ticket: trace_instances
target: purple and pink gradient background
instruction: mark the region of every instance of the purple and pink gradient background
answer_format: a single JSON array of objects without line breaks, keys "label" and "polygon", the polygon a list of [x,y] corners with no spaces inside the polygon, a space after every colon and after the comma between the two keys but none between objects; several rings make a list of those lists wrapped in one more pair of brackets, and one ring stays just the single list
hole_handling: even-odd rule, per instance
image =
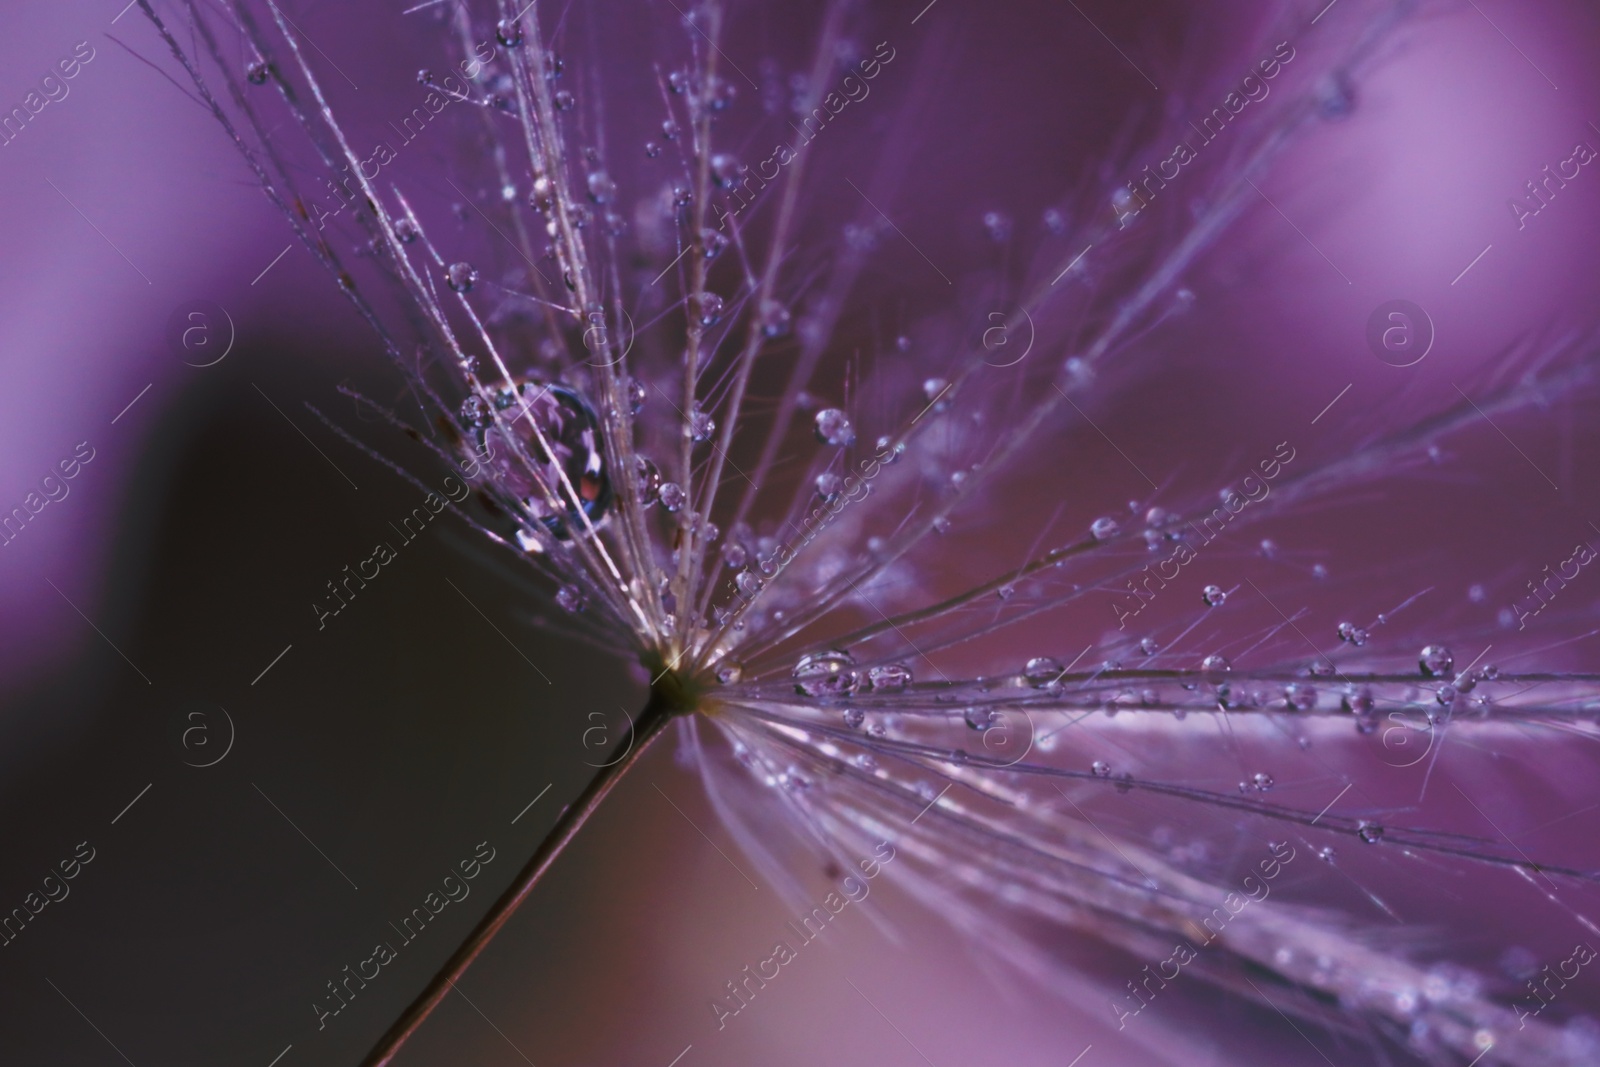
[{"label": "purple and pink gradient background", "polygon": [[[62,1049],[87,1064],[108,1051],[40,980],[51,975],[138,1062],[265,1062],[293,1040],[290,1063],[350,1063],[425,974],[418,961],[321,1039],[306,1037],[309,1001],[368,930],[421,894],[409,853],[451,858],[491,835],[507,876],[534,837],[479,829],[553,778],[577,788],[583,710],[639,700],[595,659],[522,629],[514,637],[554,680],[548,689],[432,592],[371,612],[360,644],[331,653],[298,648],[277,693],[231,697],[303,624],[301,598],[363,543],[346,532],[409,506],[408,491],[318,427],[299,404],[351,376],[383,382],[378,347],[299,245],[253,286],[290,237],[212,120],[105,34],[173,69],[138,11],[78,1],[14,6],[1,17],[0,107],[10,108],[75,41],[90,40],[98,55],[0,158],[4,301],[0,301],[0,506],[11,507],[79,440],[94,444],[96,461],[3,552],[0,753],[10,842],[0,905],[27,891],[31,874],[85,836],[106,838],[105,863],[0,962],[4,1025],[25,1063]],[[1587,325],[1596,307],[1600,174],[1588,168],[1520,233],[1505,202],[1581,138],[1598,144],[1600,16],[1580,3],[1483,1],[1427,21],[1363,90],[1355,118],[1318,134],[1262,187],[1352,284],[1263,203],[1190,282],[1201,297],[1170,369],[1095,415],[1146,468],[1225,480],[1251,421],[1305,423],[1348,383],[1344,413],[1387,426],[1470,388],[1513,340]],[[879,898],[908,937],[894,946],[854,913],[832,945],[809,947],[758,1005],[716,1035],[703,1002],[779,933],[787,916],[769,893],[752,891],[650,787],[657,781],[724,846],[692,784],[662,752],[624,789],[536,901],[468,979],[476,1003],[538,1063],[665,1063],[692,1042],[691,1063],[916,1062],[909,1049],[843,982],[850,975],[938,1063],[1063,1063],[1109,1030],[1109,1012],[995,983],[892,890]],[[1151,103],[1148,85],[1071,9],[1037,3],[997,13],[943,0],[922,21],[959,27],[954,76],[936,94],[928,165],[892,210],[936,262],[956,264],[979,214],[1101,149],[1125,107]],[[1317,519],[1315,546],[1342,580],[1331,595],[1362,604],[1437,583],[1465,610],[1468,584],[1514,589],[1582,535],[1574,515],[1600,513],[1581,439],[1527,418],[1512,435],[1562,487],[1558,495],[1495,435],[1475,439],[1464,480],[1422,484],[1424,507],[1368,495]],[[290,8],[362,89],[346,94],[358,129],[409,109],[431,37],[392,4]],[[221,802],[171,756],[172,681],[179,690],[239,704],[262,746],[217,767],[238,777]],[[1395,296],[1421,303],[1438,327],[1434,352],[1408,372],[1380,364],[1361,339],[1368,312]],[[196,296],[220,302],[234,316],[240,343],[218,368],[192,369],[166,349],[168,314]],[[402,1062],[521,1062],[477,1014],[457,1002],[437,1016]],[[367,871],[356,906],[337,884],[282,894],[282,867],[332,877],[251,793],[242,765],[330,852]],[[1141,11],[1087,2],[1082,9],[1133,54],[1183,14],[1216,28],[1251,16],[1207,3]],[[1248,1046],[1287,1064],[1316,1058],[1264,1014],[1200,997],[1186,1008],[1196,1030],[1249,1022]],[[1125,499],[1129,472],[1083,437],[1089,463],[1077,482],[1085,498]],[[437,670],[392,666],[423,695],[408,709],[406,686],[379,682],[390,648],[423,657],[437,643],[461,658]],[[103,821],[153,777],[147,826],[118,846]],[[251,388],[263,388],[362,486],[354,497]],[[147,688],[48,583],[52,582],[157,682]],[[1306,433],[1306,447],[1336,453],[1340,423],[1331,416]],[[403,581],[424,584],[426,562],[455,567],[450,549],[432,548]],[[150,278],[149,284],[47,183],[52,181]],[[1035,531],[1020,522],[995,548],[1016,558]],[[1192,1063],[1231,1061],[1200,1036]],[[492,613],[514,626],[516,604],[503,592]],[[480,604],[498,587],[470,568]],[[114,427],[109,421],[149,383],[154,386]],[[1450,282],[1488,244],[1494,247],[1457,285]],[[404,159],[425,177],[435,161]]]}]

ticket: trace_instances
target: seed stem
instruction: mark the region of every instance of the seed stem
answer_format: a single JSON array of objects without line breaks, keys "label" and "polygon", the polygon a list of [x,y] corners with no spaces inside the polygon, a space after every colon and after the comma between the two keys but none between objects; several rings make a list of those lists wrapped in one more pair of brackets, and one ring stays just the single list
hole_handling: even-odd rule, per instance
[{"label": "seed stem", "polygon": [[625,755],[600,770],[578,798],[568,806],[513,881],[447,961],[362,1061],[362,1067],[384,1067],[391,1064],[405,1042],[413,1035],[519,907],[619,781],[660,735],[677,710],[671,697],[657,690],[624,739]]}]

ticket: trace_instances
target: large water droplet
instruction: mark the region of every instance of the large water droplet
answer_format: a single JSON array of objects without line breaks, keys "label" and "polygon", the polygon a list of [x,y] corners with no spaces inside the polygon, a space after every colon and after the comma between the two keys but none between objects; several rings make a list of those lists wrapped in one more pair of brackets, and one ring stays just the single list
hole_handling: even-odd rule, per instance
[{"label": "large water droplet", "polygon": [[[497,457],[490,464],[496,485],[525,503],[525,508],[559,538],[566,539],[574,528],[581,530],[586,526],[579,512],[591,523],[598,523],[611,503],[613,493],[601,443],[598,417],[584,398],[570,387],[528,380],[495,392],[494,402],[517,447],[510,447],[500,426],[490,426],[478,432],[478,454]],[[527,455],[526,465],[518,453]]]},{"label": "large water droplet", "polygon": [[847,708],[843,713],[842,717],[846,726],[852,729],[858,729],[864,724],[866,716],[864,711],[858,708]]},{"label": "large water droplet", "polygon": [[835,408],[825,408],[816,415],[814,422],[815,435],[819,441],[832,446],[845,447],[853,444],[855,440],[855,431],[849,419],[842,410]]},{"label": "large water droplet", "polygon": [[1091,772],[1097,777],[1109,777],[1111,773],[1111,768],[1109,764],[1102,760],[1095,760],[1091,765]]},{"label": "large water droplet", "polygon": [[799,694],[812,697],[846,696],[856,691],[860,683],[860,675],[854,668],[855,658],[841,649],[803,655],[791,672],[796,684],[796,690]]},{"label": "large water droplet", "polygon": [[1215,584],[1205,585],[1202,591],[1202,602],[1210,607],[1222,606],[1227,597],[1227,592]]},{"label": "large water droplet", "polygon": [[974,731],[985,731],[994,725],[997,719],[996,713],[991,709],[978,706],[966,708],[963,714],[963,718],[967,726]]},{"label": "large water droplet", "polygon": [[658,496],[659,501],[665,510],[670,513],[677,513],[687,502],[687,495],[681,486],[674,482],[666,482],[661,485]]},{"label": "large water droplet", "polygon": [[1097,541],[1106,541],[1115,537],[1120,531],[1120,526],[1116,519],[1109,516],[1105,516],[1095,519],[1090,528],[1091,536]]}]

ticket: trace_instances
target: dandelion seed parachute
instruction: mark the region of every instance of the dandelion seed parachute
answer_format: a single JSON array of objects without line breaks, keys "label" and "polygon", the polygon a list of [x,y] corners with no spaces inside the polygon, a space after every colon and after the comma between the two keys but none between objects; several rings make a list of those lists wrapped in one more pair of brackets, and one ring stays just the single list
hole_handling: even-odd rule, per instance
[{"label": "dandelion seed parachute", "polygon": [[[1180,612],[1148,630],[1095,634],[1087,649],[1012,650],[1112,592],[1146,583],[1152,549],[1197,553],[1210,516],[1234,539],[1417,462],[1433,445],[1558,393],[1593,392],[1592,344],[1551,345],[1529,375],[1321,463],[1278,456],[1271,492],[1259,498],[1170,488],[1054,547],[979,577],[945,547],[1039,438],[1079,421],[1195,299],[1181,281],[1256,196],[1255,184],[1294,142],[1351,113],[1362,77],[1384,56],[1416,4],[1348,4],[1235,139],[1193,164],[1194,200],[1136,205],[1113,179],[1095,178],[1048,209],[1046,241],[1017,276],[973,283],[1010,299],[1005,331],[1032,330],[1034,357],[1003,377],[982,333],[952,310],[868,362],[838,355],[845,312],[892,226],[877,204],[895,191],[893,142],[880,177],[862,179],[860,215],[833,241],[801,241],[812,152],[792,150],[756,177],[726,149],[742,89],[721,49],[730,13],[714,2],[693,7],[648,103],[662,114],[642,156],[663,163],[653,188],[631,189],[606,127],[600,77],[563,68],[553,16],[507,4],[460,5],[440,14],[464,60],[465,90],[451,96],[483,125],[473,188],[503,191],[497,201],[467,195],[502,245],[478,266],[404,180],[368,177],[295,29],[278,8],[229,1],[224,16],[187,2],[202,56],[139,1],[298,234],[373,326],[412,387],[416,424],[441,427],[435,453],[458,466],[466,455],[486,512],[465,517],[539,573],[575,630],[646,663],[727,825],[779,886],[792,856],[767,831],[778,823],[818,853],[845,862],[880,839],[907,855],[893,876],[979,946],[1043,981],[1072,971],[1025,932],[1033,921],[1063,926],[1153,961],[1181,937],[1205,943],[1194,967],[1214,983],[1297,1016],[1441,1063],[1495,1049],[1496,1063],[1593,1063],[1600,1052],[1584,1030],[1519,1019],[1503,994],[1325,907],[1277,898],[1233,906],[1241,871],[1228,837],[1271,843],[1279,863],[1332,859],[1330,840],[1377,849],[1421,871],[1459,860],[1503,878],[1592,882],[1581,863],[1536,862],[1476,827],[1413,822],[1374,786],[1352,807],[1319,806],[1355,780],[1350,757],[1321,754],[1323,740],[1392,742],[1497,746],[1528,730],[1593,739],[1600,679],[1520,660],[1513,670],[1458,662],[1482,633],[1420,634],[1411,600],[1389,608],[1365,643],[1302,632],[1292,587],[1196,582]],[[860,13],[835,2],[823,9],[804,73],[760,91],[764,113],[827,122],[829,85],[919,60],[858,43]],[[325,230],[267,115],[279,107],[290,115],[321,165],[359,185],[353,213]],[[1198,810],[1226,817],[1228,832],[1164,841],[1148,827]],[[1240,769],[1238,789],[1218,784],[1211,763],[1271,744],[1275,767]],[[366,245],[395,314],[344,266],[346,244]],[[982,224],[997,246],[1018,240],[1012,220],[995,213]],[[219,67],[229,103],[213,95],[203,61]],[[237,71],[230,34],[256,59]],[[962,678],[943,673],[968,660],[988,664]]]}]

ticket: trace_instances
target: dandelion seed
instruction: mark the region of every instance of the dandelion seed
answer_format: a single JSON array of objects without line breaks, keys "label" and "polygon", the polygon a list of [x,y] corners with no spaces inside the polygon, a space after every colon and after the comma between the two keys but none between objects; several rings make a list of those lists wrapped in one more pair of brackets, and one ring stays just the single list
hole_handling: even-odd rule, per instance
[{"label": "dandelion seed", "polygon": [[[1285,520],[1425,458],[1434,441],[1593,383],[1584,361],[1552,355],[1524,379],[1327,456],[1285,445],[1234,490],[1133,480],[1111,500],[1150,489],[1162,502],[1130,506],[1139,537],[1111,515],[1070,514],[1071,543],[1001,563],[970,543],[1013,533],[1015,480],[1055,434],[1093,427],[1118,386],[1111,365],[1134,376],[1166,332],[1192,328],[1190,274],[1259,194],[1258,179],[1322,118],[1357,121],[1358,83],[1404,8],[1374,2],[1345,38],[1329,29],[1303,82],[1283,81],[1224,133],[1232,142],[1184,164],[1185,204],[1090,174],[1029,226],[982,204],[961,215],[996,277],[947,278],[958,298],[922,319],[898,310],[927,279],[937,244],[895,298],[861,314],[862,274],[921,247],[918,225],[863,174],[859,191],[877,211],[848,222],[807,216],[816,152],[790,146],[783,163],[740,163],[783,131],[786,98],[809,102],[867,59],[842,28],[871,15],[849,4],[829,5],[807,74],[742,100],[718,40],[733,13],[712,2],[672,20],[683,47],[653,62],[635,131],[658,124],[663,143],[609,154],[605,63],[573,55],[575,95],[551,46],[559,14],[460,5],[447,14],[462,41],[497,40],[500,107],[458,108],[488,126],[490,150],[460,153],[478,188],[514,192],[483,206],[481,247],[458,232],[481,221],[423,201],[422,182],[370,178],[295,37],[274,18],[235,24],[196,2],[186,8],[209,55],[224,25],[293,86],[278,102],[309,142],[303,163],[253,106],[224,107],[169,26],[155,23],[276,203],[381,338],[437,435],[435,455],[461,466],[496,516],[480,532],[513,552],[569,619],[648,671],[652,693],[628,750],[560,820],[539,855],[554,856],[669,722],[678,721],[729,830],[775,885],[792,884],[768,827],[830,859],[895,836],[897,878],[915,898],[1024,974],[1049,980],[1072,965],[1024,931],[1052,922],[1131,954],[1196,931],[1232,891],[1201,840],[1185,851],[1153,849],[1137,812],[1224,813],[1231,856],[1247,836],[1292,826],[1312,856],[1333,863],[1329,834],[1385,843],[1374,863],[1457,863],[1584,882],[1589,873],[1388,813],[1381,825],[1300,786],[1330,781],[1324,750],[1380,751],[1384,714],[1452,707],[1448,730],[1492,747],[1510,724],[1591,731],[1594,676],[1533,671],[1522,657],[1455,676],[1452,652],[1405,629],[1417,608],[1356,604],[1329,652],[1326,615],[1302,625],[1306,550]],[[1555,1063],[1560,1036],[1545,1022],[1513,1033],[1506,1006],[1470,983],[1436,982],[1414,949],[1274,896],[1235,915],[1204,972],[1228,990],[1268,978],[1283,1011],[1317,1022],[1336,1003],[1375,1036],[1441,1062],[1490,1047],[1507,1063]],[[364,204],[334,224],[377,253],[371,282],[351,283],[339,247],[303,224],[302,167],[347,168]],[[1034,355],[999,373],[977,337],[993,320],[957,321],[980,295],[1004,291],[1007,323],[1030,322]],[[472,952],[440,973],[373,1055],[398,1049],[470,962]],[[1237,599],[1183,567],[1202,553],[1216,582],[1254,577]],[[1269,774],[1235,760],[1248,744],[1276,744]],[[1148,135],[1151,154],[1188,135],[1175,122]],[[228,78],[256,84],[259,61],[221,66]],[[905,69],[887,42],[873,61],[881,75]],[[867,456],[847,409],[876,436]],[[1080,647],[1071,663],[1027,650]],[[956,665],[983,661],[989,673],[961,676]],[[1459,649],[1476,635],[1436,630]],[[1476,694],[1468,716],[1450,690]]]}]

